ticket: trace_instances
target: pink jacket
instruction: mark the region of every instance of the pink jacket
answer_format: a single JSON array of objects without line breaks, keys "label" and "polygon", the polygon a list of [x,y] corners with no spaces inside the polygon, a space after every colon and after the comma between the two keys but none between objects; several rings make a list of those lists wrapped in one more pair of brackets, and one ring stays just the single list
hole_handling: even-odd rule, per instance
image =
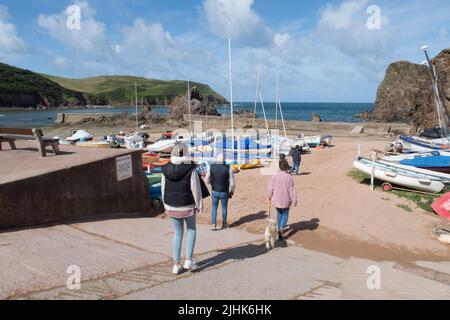
[{"label": "pink jacket", "polygon": [[271,177],[269,184],[268,193],[268,198],[276,208],[283,209],[289,208],[293,206],[297,206],[297,193],[295,188],[294,181],[293,177],[288,173],[283,171],[278,171],[275,175]]}]

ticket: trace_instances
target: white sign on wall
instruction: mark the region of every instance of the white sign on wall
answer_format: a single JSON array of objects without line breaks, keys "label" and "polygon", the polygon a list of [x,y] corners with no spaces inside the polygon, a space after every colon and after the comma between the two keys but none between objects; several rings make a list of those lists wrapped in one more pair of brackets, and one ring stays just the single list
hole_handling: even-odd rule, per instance
[{"label": "white sign on wall", "polygon": [[127,179],[132,178],[133,174],[132,165],[132,160],[131,155],[127,155],[122,157],[116,158],[116,163],[117,181],[122,181]]}]

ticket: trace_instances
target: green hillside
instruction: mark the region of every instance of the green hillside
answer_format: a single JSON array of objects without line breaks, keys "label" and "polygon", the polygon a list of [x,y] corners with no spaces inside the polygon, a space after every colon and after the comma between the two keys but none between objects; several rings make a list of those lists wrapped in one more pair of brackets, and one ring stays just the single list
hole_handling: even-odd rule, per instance
[{"label": "green hillside", "polygon": [[[187,89],[187,85],[186,81],[167,81],[128,76],[103,76],[80,79],[71,79],[46,75],[42,75],[50,80],[59,84],[64,87],[69,89],[86,93],[93,104],[127,105],[134,101],[135,96],[134,85],[136,81],[138,88],[138,99],[140,103],[151,105],[170,103],[176,96],[185,94]],[[197,86],[203,96],[212,96],[220,103],[226,102],[224,98],[212,90],[209,86],[198,83],[192,83],[192,86]]]},{"label": "green hillside", "polygon": [[[134,104],[135,94],[134,83],[138,84],[138,102],[142,105],[163,105],[170,104],[175,97],[186,94],[187,86],[186,81],[166,81],[127,76],[104,76],[81,79],[71,79],[41,74],[0,63],[0,108],[40,108],[73,107],[91,105],[101,105],[126,106]],[[214,91],[208,85],[193,82],[191,86],[196,86],[204,97],[214,104],[220,104],[227,103],[225,99]]]},{"label": "green hillside", "polygon": [[58,84],[36,73],[4,64],[0,62],[0,107],[35,107],[40,106],[49,108],[59,106],[86,105],[86,100],[82,93],[65,88]]}]

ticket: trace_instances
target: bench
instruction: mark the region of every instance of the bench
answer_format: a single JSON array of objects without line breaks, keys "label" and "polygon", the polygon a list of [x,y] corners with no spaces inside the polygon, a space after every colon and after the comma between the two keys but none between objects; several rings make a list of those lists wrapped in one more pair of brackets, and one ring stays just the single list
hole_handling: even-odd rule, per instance
[{"label": "bench", "polygon": [[2,143],[9,143],[11,150],[16,150],[15,140],[35,140],[38,144],[38,149],[42,156],[45,157],[47,153],[46,148],[49,146],[51,146],[55,155],[60,154],[59,147],[59,139],[49,137],[45,137],[41,129],[28,129],[6,128],[0,128],[0,151],[2,151]]}]

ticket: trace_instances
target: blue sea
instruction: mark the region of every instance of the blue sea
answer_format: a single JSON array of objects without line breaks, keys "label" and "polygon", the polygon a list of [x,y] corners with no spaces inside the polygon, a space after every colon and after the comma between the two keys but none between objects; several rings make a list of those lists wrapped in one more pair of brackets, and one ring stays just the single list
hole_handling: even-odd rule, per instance
[{"label": "blue sea", "polygon": [[[371,103],[282,103],[283,112],[285,120],[311,121],[313,113],[320,115],[323,121],[328,122],[360,122],[362,121],[354,116],[366,111],[373,110],[375,104]],[[93,109],[57,110],[33,111],[26,110],[22,111],[2,111],[0,108],[0,127],[45,127],[52,126],[55,122],[57,113],[63,112],[72,113],[125,113],[123,112],[135,113],[135,107],[128,108],[99,108]],[[264,103],[267,119],[275,119],[276,113],[275,103]],[[234,104],[236,110],[245,110],[253,112],[254,108],[254,103],[248,102],[238,102]],[[222,115],[230,115],[230,107],[219,107],[218,110]],[[153,110],[162,114],[167,113],[167,107],[155,107]],[[260,103],[257,106],[257,116],[263,119],[263,111]]]}]

